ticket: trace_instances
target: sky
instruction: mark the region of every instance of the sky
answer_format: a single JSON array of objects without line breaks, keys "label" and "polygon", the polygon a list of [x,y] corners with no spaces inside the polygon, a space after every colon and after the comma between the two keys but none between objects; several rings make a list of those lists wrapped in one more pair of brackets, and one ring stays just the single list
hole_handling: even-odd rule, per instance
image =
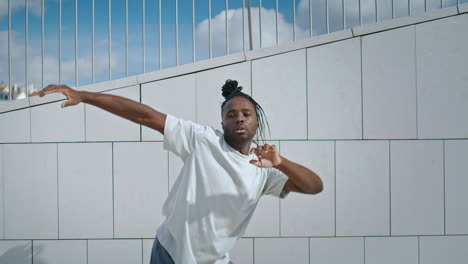
[{"label": "sky", "polygon": [[[94,82],[98,82],[130,76],[176,66],[176,51],[175,0],[128,0],[128,53],[126,53],[125,11],[126,4],[125,0],[94,0],[94,66],[92,62],[92,0],[77,0],[77,10],[75,10],[75,0],[44,0],[44,53],[42,57],[42,0],[13,0],[9,0],[11,12],[10,57],[8,51],[8,0],[0,0],[0,82],[11,83],[26,84],[26,64],[28,83],[37,89],[50,83],[62,83],[74,87],[93,83],[93,66],[94,68]],[[295,0],[295,29],[296,39],[302,39],[357,26],[361,23],[367,24],[392,18],[392,11],[395,17],[407,16],[409,8],[412,15],[424,12],[424,0],[307,0]],[[278,0],[278,18],[276,18],[276,0],[251,0],[253,45],[255,50],[261,47],[268,47],[293,40],[293,0]],[[242,32],[242,1],[247,7],[247,0],[228,0],[227,14],[229,51],[226,50],[226,0],[211,0],[211,22],[212,58],[239,52],[249,48],[247,10],[244,14],[244,38]],[[192,37],[192,0],[178,0],[178,65],[192,63],[194,59]],[[195,0],[195,61],[210,59],[209,46],[208,0]],[[426,0],[426,11],[458,4],[456,0]],[[111,73],[109,77],[109,1],[111,5]],[[61,48],[59,48],[59,8],[61,2]],[[143,43],[143,24],[145,28],[145,43]],[[78,13],[77,25],[75,28],[75,13]],[[278,36],[276,32],[276,20],[278,20]],[[327,7],[329,16],[328,25],[326,17]],[[28,1],[28,14],[24,7]],[[159,3],[161,7],[161,18],[159,18]],[[312,20],[309,16],[309,4],[312,15]],[[161,25],[161,41],[159,37],[159,29]],[[143,1],[145,8],[143,21]],[[26,35],[26,15],[28,20]],[[359,17],[359,5],[362,10]],[[261,26],[258,20],[261,15]],[[143,45],[145,54],[143,61]],[[343,3],[345,12],[343,17]]]}]

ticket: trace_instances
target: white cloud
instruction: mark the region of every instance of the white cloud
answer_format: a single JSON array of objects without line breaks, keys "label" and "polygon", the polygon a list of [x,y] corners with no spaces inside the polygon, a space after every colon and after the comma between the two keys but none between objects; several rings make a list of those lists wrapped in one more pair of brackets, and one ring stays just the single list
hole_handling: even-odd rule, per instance
[{"label": "white cloud", "polygon": [[[11,35],[11,63],[10,67],[11,71],[11,84],[18,83],[23,86],[25,81],[25,45],[24,41],[18,41],[17,37],[18,33],[12,30]],[[28,44],[28,84],[34,84],[35,89],[40,88],[42,81],[42,68],[41,47],[34,47]],[[9,74],[8,59],[8,31],[0,31],[0,47],[5,47],[0,50],[0,62],[2,62],[2,67],[0,67],[0,82],[3,81],[8,85]],[[52,56],[44,54],[44,86],[52,82],[54,83],[58,81],[58,56]],[[63,81],[71,81],[74,85],[75,75],[75,61],[72,55],[73,59],[65,60],[62,57],[61,70],[61,76]],[[95,49],[95,75],[103,74],[108,72],[108,58],[107,49],[104,53]],[[92,61],[91,54],[79,57],[77,63],[80,73],[79,78],[92,78],[91,65]],[[112,54],[112,66],[121,63],[123,59],[121,54]]]},{"label": "white cloud", "polygon": [[[28,11],[32,14],[39,16],[41,15],[41,0],[27,0],[28,2]],[[9,0],[10,2],[10,7],[12,16],[15,12],[20,11],[24,12],[24,11],[26,4],[26,0]],[[1,0],[0,3],[0,17],[3,16],[7,16],[8,14],[8,0]],[[58,0],[48,0],[56,2]]]}]

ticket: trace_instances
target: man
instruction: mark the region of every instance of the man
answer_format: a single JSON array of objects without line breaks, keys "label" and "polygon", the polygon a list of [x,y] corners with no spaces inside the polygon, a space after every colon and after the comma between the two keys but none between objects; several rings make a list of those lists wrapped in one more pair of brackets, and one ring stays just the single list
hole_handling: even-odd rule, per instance
[{"label": "man", "polygon": [[227,80],[222,89],[225,100],[221,107],[223,132],[161,113],[147,106],[119,96],[78,91],[62,85],[50,85],[39,92],[39,96],[57,92],[64,94],[67,98],[62,107],[75,105],[81,102],[88,103],[135,122],[157,130],[164,135],[164,148],[172,152],[183,160],[184,164],[178,177],[163,207],[163,214],[167,217],[158,229],[151,256],[151,264],[182,263],[230,263],[229,252],[239,238],[243,235],[261,196],[266,193],[284,198],[290,191],[313,194],[323,191],[322,181],[314,172],[279,155],[275,145],[258,145],[252,148],[255,135],[263,136],[266,118],[260,105],[248,95],[241,92],[242,87],[238,86],[237,81]]}]

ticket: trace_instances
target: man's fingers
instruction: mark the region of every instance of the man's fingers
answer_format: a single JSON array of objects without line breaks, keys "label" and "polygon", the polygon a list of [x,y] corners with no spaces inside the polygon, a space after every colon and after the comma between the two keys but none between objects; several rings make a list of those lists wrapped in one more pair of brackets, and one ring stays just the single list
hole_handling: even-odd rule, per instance
[{"label": "man's fingers", "polygon": [[265,144],[264,147],[264,153],[267,153],[271,146],[269,144]]},{"label": "man's fingers", "polygon": [[256,166],[260,167],[262,164],[259,160],[250,160],[250,164],[256,165]]},{"label": "man's fingers", "polygon": [[263,147],[264,146],[260,145],[258,146],[257,147],[257,153],[256,153],[258,157],[261,157],[263,153]]}]

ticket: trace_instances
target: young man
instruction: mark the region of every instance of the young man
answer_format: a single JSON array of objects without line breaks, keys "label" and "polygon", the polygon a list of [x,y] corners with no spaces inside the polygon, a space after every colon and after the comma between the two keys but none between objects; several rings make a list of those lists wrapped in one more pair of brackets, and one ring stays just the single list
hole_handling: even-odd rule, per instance
[{"label": "young man", "polygon": [[279,155],[275,145],[258,145],[253,147],[254,136],[263,136],[266,118],[260,105],[248,95],[241,92],[242,88],[238,86],[236,81],[228,80],[222,89],[225,100],[221,107],[223,132],[161,113],[145,105],[118,96],[78,91],[62,85],[50,85],[39,92],[39,96],[57,92],[64,94],[68,100],[63,103],[62,107],[75,105],[81,102],[88,103],[135,122],[157,130],[164,135],[164,148],[172,152],[183,160],[184,164],[178,177],[163,207],[163,213],[166,217],[165,221],[158,229],[151,256],[151,264],[182,263],[214,263],[219,264],[230,263],[229,252],[239,238],[243,235],[261,196],[266,193],[284,198],[290,191],[313,194],[323,191],[322,181],[314,172]]}]

